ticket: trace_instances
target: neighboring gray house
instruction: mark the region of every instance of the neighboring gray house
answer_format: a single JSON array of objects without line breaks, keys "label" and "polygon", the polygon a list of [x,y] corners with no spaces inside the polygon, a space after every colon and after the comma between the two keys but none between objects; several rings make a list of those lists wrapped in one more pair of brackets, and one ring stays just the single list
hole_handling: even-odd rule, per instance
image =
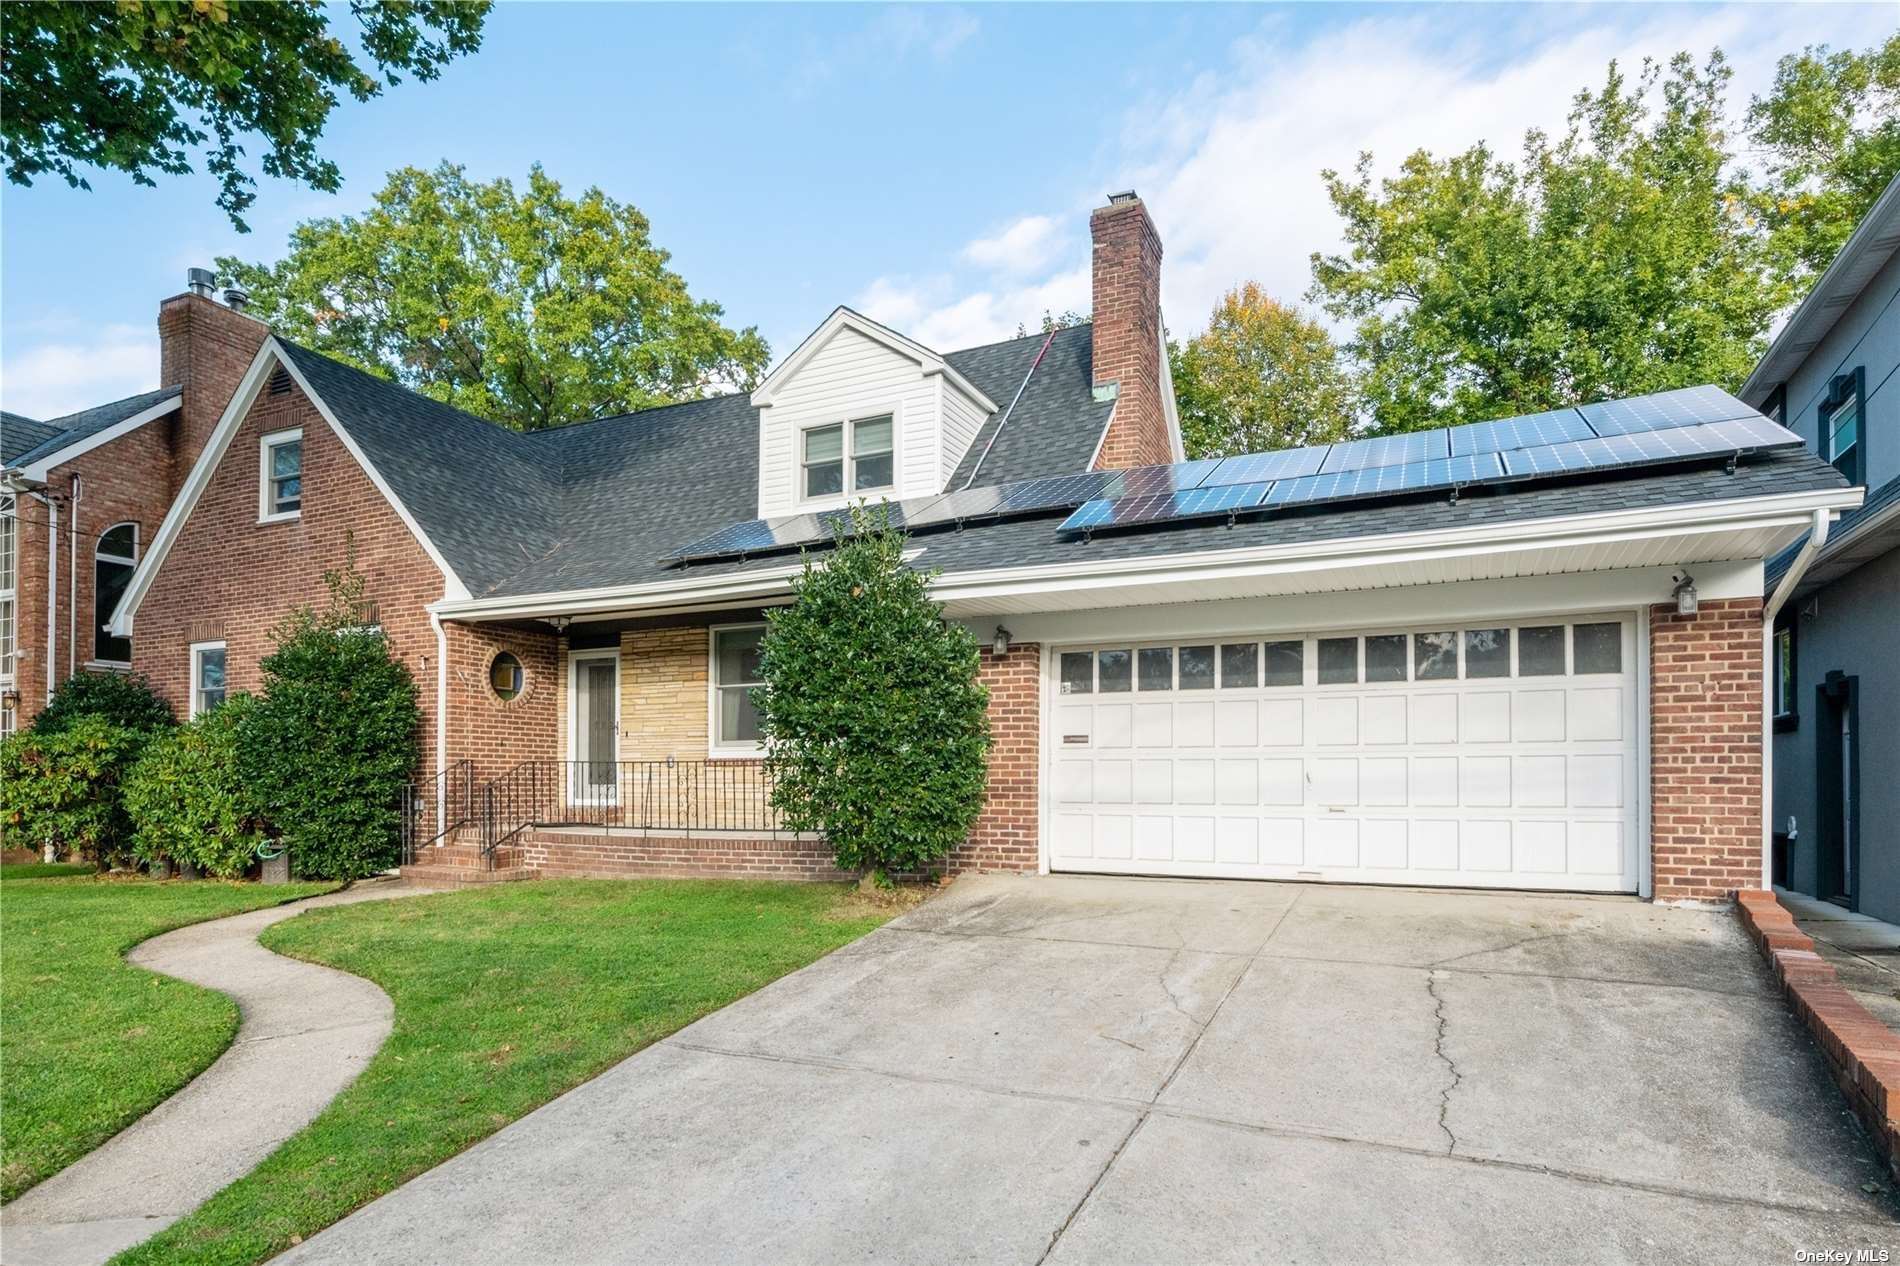
[{"label": "neighboring gray house", "polygon": [[[1800,434],[1816,453],[1868,490],[1864,504],[1838,519],[1776,616],[1769,685],[1774,720],[1772,799],[1776,882],[1884,919],[1900,922],[1900,384],[1894,383],[1900,343],[1900,180],[1889,186],[1769,349],[1740,393],[1743,399]],[[1767,562],[1767,593],[1795,566],[1805,541]]]}]

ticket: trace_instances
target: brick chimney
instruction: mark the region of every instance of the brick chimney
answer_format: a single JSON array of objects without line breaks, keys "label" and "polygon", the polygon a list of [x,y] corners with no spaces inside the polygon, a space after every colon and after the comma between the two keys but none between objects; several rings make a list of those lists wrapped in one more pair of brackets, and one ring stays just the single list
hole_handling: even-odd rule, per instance
[{"label": "brick chimney", "polygon": [[1165,391],[1160,302],[1161,242],[1146,208],[1133,190],[1111,194],[1107,205],[1093,211],[1090,221],[1092,244],[1092,373],[1098,396],[1111,388],[1117,393],[1110,424],[1094,467],[1104,470],[1176,461]]},{"label": "brick chimney", "polygon": [[214,276],[206,269],[190,269],[187,291],[161,301],[158,317],[161,359],[160,385],[183,387],[172,458],[169,491],[175,496],[270,330],[266,324],[212,298]]}]

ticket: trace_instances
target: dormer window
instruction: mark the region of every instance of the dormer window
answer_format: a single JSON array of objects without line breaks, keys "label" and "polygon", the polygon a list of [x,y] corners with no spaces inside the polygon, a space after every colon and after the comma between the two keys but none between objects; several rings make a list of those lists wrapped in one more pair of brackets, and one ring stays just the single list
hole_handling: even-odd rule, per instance
[{"label": "dormer window", "polygon": [[894,489],[893,415],[884,414],[840,423],[810,428],[803,433],[803,491],[806,500],[837,496],[849,488],[851,494]]}]

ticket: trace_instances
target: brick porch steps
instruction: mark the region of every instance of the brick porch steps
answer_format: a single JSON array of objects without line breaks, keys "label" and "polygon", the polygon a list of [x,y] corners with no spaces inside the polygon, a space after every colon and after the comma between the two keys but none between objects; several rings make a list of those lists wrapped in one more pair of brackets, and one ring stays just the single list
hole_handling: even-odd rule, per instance
[{"label": "brick porch steps", "polygon": [[457,843],[426,847],[418,851],[416,863],[398,868],[405,881],[417,886],[444,889],[474,887],[541,878],[540,870],[527,866],[520,848],[503,847],[496,850],[493,869],[489,869],[477,844]]}]

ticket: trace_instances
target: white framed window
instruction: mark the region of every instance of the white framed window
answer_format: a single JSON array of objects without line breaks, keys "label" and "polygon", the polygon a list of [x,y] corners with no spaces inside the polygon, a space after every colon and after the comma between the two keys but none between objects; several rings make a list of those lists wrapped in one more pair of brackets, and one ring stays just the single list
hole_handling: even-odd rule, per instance
[{"label": "white framed window", "polygon": [[760,726],[752,692],[764,684],[760,669],[761,647],[766,626],[762,624],[714,627],[710,630],[709,717],[709,746],[711,755],[756,755],[760,750]]},{"label": "white framed window", "polygon": [[190,689],[189,716],[196,717],[223,703],[226,697],[226,644],[222,641],[192,643],[189,648],[190,658]]},{"label": "white framed window", "polygon": [[260,495],[259,522],[272,522],[298,518],[301,510],[302,430],[298,428],[266,434],[260,441]]},{"label": "white framed window", "polygon": [[894,414],[882,414],[805,429],[801,435],[802,497],[811,500],[894,489]]},{"label": "white framed window", "polygon": [[123,522],[107,528],[95,542],[94,579],[94,645],[91,662],[112,666],[130,666],[132,655],[130,639],[112,635],[106,627],[131,581],[137,565],[139,548],[139,528],[135,522]]},{"label": "white framed window", "polygon": [[[16,671],[18,543],[16,509],[16,499],[13,494],[0,495],[0,687],[14,684]],[[11,727],[12,709],[7,709],[4,718],[0,718],[0,726]]]}]

